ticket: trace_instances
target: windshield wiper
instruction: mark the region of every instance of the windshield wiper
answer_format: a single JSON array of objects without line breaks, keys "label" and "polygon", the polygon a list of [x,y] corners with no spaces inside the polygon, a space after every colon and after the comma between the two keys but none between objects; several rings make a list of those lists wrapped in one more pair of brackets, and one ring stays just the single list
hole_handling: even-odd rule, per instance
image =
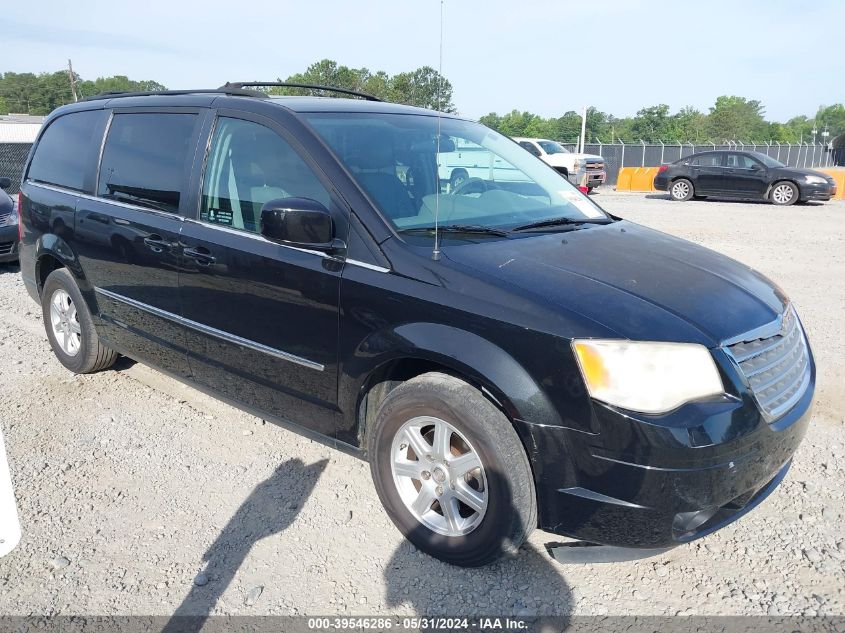
[{"label": "windshield wiper", "polygon": [[[507,230],[488,227],[481,225],[471,225],[451,224],[437,227],[438,232],[451,233],[479,234],[499,236],[503,237],[509,235]],[[406,234],[435,232],[435,227],[433,226],[414,227],[402,229],[398,232]]]},{"label": "windshield wiper", "polygon": [[613,220],[606,218],[583,218],[579,219],[567,217],[558,217],[534,222],[527,224],[518,226],[512,229],[513,232],[523,231],[532,229],[547,228],[558,226],[568,226],[588,224],[599,224],[601,225],[613,223]]}]

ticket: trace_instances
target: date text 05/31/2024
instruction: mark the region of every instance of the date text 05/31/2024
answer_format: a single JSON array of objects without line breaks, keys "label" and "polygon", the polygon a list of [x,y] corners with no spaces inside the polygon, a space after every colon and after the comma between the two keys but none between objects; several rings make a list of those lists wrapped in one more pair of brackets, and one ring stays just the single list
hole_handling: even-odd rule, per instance
[{"label": "date text 05/31/2024", "polygon": [[529,623],[525,620],[517,618],[499,617],[482,617],[477,619],[438,617],[408,617],[398,618],[372,617],[323,617],[308,618],[308,628],[312,630],[369,630],[373,631],[396,630],[427,630],[450,631],[495,630],[525,630],[529,629]]}]

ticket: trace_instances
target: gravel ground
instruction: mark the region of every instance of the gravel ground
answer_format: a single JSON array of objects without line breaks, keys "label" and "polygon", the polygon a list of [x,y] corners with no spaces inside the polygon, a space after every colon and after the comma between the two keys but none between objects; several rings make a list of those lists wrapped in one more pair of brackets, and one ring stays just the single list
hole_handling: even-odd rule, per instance
[{"label": "gravel ground", "polygon": [[141,365],[121,360],[114,370],[77,378],[63,369],[49,350],[39,309],[27,296],[16,267],[0,264],[0,374],[0,411],[25,533],[19,548],[0,561],[0,614],[447,614],[826,614],[845,615],[845,535],[843,529],[845,465],[845,202],[778,209],[764,204],[708,202],[673,203],[658,195],[622,194],[607,190],[594,198],[615,214],[703,244],[746,262],[775,279],[797,303],[818,357],[819,381],[811,428],[784,483],[764,504],[742,520],[709,537],[650,560],[602,565],[559,565],[544,554],[543,543],[559,539],[536,531],[520,555],[480,570],[459,570],[428,558],[403,541],[379,505],[366,464],[229,407]]}]

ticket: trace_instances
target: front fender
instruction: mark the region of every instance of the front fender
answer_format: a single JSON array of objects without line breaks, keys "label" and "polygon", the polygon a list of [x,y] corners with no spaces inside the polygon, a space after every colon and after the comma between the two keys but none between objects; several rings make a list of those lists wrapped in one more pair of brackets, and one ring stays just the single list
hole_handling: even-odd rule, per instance
[{"label": "front fender", "polygon": [[402,359],[415,359],[433,362],[448,368],[487,390],[492,397],[499,402],[510,417],[545,425],[561,425],[560,418],[541,388],[521,365],[500,347],[476,334],[450,326],[418,321],[380,330],[372,333],[358,345],[354,353],[344,364],[339,386],[340,408],[346,412],[356,412],[370,376],[390,362]]}]

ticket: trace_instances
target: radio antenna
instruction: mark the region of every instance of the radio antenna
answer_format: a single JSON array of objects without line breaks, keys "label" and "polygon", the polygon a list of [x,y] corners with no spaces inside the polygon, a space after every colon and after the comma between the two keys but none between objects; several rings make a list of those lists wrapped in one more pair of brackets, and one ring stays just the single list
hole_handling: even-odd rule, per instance
[{"label": "radio antenna", "polygon": [[439,51],[439,64],[437,82],[437,128],[436,149],[435,172],[436,198],[435,202],[434,235],[434,245],[432,253],[432,260],[436,261],[440,261],[439,228],[440,192],[441,185],[440,180],[440,168],[438,162],[440,158],[441,140],[441,124],[442,94],[443,76],[442,76],[443,64],[444,0],[440,0],[440,28]]}]

